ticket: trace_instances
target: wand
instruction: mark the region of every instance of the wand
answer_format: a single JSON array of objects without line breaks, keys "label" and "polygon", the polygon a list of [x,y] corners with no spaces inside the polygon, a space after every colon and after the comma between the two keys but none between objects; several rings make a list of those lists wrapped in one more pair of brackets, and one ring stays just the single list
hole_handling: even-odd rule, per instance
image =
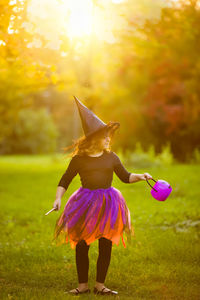
[{"label": "wand", "polygon": [[53,211],[57,209],[55,208],[53,208],[44,215],[47,215]]}]

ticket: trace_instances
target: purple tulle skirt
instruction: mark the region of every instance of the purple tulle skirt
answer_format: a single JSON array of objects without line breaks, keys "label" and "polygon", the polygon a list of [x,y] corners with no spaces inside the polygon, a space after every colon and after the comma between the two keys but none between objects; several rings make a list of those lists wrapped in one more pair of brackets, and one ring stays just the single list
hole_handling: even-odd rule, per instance
[{"label": "purple tulle skirt", "polygon": [[[120,245],[119,244],[121,238],[124,246],[126,249],[126,245],[124,239],[129,242],[131,241],[131,236],[134,236],[134,230],[131,224],[130,212],[120,191],[114,187],[110,187],[106,189],[100,189],[92,190],[81,187],[71,195],[66,204],[64,210],[56,222],[53,241],[56,241],[56,245],[70,242],[71,248],[74,249],[79,241],[84,240],[88,245],[97,239],[104,237],[112,241],[112,244]],[[126,235],[123,237],[123,232]]]}]

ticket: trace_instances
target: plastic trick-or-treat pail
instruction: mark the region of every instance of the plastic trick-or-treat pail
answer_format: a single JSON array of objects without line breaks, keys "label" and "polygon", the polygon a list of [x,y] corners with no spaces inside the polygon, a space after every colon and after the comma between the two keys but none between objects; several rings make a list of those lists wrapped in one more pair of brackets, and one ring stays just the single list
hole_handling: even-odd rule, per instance
[{"label": "plastic trick-or-treat pail", "polygon": [[151,179],[155,182],[154,186],[151,186],[151,185],[146,178],[147,183],[149,184],[152,189],[151,191],[151,195],[157,200],[161,201],[165,201],[171,192],[172,190],[172,188],[169,183],[163,180],[157,180]]}]

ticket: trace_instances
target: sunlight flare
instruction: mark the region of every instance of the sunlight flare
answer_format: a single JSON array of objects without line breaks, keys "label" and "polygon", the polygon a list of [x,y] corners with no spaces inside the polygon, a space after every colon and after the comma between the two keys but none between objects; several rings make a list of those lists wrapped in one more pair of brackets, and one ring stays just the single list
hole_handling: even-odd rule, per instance
[{"label": "sunlight flare", "polygon": [[[121,18],[118,13],[119,11],[119,7],[113,4],[112,0],[103,0],[98,2],[91,0],[30,0],[28,7],[28,19],[34,24],[36,33],[45,36],[46,39],[50,41],[52,47],[59,50],[61,36],[67,36],[71,41],[76,40],[80,42],[91,40],[92,37],[98,40],[105,41],[109,43],[114,43],[115,41],[114,31],[115,31],[122,26]],[[28,27],[28,24],[23,25]]]},{"label": "sunlight flare", "polygon": [[92,17],[93,11],[93,4],[91,0],[83,0],[85,1],[79,0],[70,0],[66,1],[63,1],[63,6],[65,11],[68,11],[68,15],[69,17],[68,22],[66,26],[67,33],[70,38],[75,37],[79,37],[88,36],[92,33],[93,19],[93,15]]}]

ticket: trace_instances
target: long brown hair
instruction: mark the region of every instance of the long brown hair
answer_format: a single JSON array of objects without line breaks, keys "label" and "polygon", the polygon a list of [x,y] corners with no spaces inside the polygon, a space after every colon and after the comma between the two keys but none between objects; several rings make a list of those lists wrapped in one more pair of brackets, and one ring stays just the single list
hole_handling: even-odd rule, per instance
[{"label": "long brown hair", "polygon": [[110,152],[111,150],[111,144],[114,133],[115,132],[107,129],[96,133],[89,137],[82,136],[82,137],[74,141],[73,140],[73,144],[67,147],[66,147],[62,149],[66,152],[65,153],[69,151],[69,149],[72,149],[72,152],[67,155],[67,157],[72,157],[76,155],[85,155],[95,152],[102,151],[102,140],[105,136],[105,135],[109,136],[111,140],[110,141],[109,146],[105,149],[103,149],[107,152]]}]

